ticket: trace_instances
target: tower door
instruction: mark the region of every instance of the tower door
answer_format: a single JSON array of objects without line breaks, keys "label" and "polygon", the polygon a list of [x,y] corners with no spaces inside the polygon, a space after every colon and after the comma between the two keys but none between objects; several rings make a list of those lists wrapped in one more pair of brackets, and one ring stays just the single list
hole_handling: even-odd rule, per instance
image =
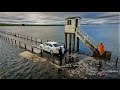
[{"label": "tower door", "polygon": [[78,20],[77,18],[75,23],[76,29],[78,26]]}]

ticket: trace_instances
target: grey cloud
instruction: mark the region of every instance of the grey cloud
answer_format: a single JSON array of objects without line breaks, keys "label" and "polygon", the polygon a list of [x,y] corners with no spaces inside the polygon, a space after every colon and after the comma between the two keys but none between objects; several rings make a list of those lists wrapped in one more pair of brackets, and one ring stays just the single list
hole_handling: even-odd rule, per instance
[{"label": "grey cloud", "polygon": [[78,16],[82,17],[82,19],[81,23],[84,24],[97,24],[95,23],[102,24],[111,22],[112,23],[117,23],[115,22],[119,23],[119,19],[118,17],[119,15],[117,11],[117,13],[111,12],[0,12],[0,21],[1,23],[5,22],[10,23],[26,23],[41,24],[64,24],[65,17],[66,18],[70,16]]}]

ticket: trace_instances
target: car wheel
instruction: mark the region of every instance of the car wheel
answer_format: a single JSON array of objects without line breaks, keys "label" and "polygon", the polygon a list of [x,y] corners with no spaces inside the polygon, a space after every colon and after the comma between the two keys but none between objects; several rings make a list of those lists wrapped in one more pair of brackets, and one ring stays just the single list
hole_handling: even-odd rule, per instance
[{"label": "car wheel", "polygon": [[42,49],[42,46],[40,46],[40,49]]},{"label": "car wheel", "polygon": [[54,51],[50,50],[50,54],[53,54],[53,52]]}]

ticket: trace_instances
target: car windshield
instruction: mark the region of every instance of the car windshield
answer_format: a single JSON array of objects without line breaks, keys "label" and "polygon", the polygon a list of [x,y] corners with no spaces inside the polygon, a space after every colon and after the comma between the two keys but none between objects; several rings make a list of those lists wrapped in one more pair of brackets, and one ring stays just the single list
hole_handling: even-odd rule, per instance
[{"label": "car windshield", "polygon": [[59,44],[52,44],[56,47],[62,46]]}]

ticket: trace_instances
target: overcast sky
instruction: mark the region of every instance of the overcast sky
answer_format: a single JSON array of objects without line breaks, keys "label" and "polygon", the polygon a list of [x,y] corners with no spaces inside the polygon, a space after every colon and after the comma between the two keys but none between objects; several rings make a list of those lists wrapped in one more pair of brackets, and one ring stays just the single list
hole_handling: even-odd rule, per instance
[{"label": "overcast sky", "polygon": [[119,22],[119,17],[120,13],[118,12],[0,12],[0,23],[18,23],[23,24],[21,23],[26,24],[64,24],[64,22],[65,18],[73,16],[79,16],[83,19],[81,19],[81,24],[98,24],[113,23],[119,23],[120,21]]}]

